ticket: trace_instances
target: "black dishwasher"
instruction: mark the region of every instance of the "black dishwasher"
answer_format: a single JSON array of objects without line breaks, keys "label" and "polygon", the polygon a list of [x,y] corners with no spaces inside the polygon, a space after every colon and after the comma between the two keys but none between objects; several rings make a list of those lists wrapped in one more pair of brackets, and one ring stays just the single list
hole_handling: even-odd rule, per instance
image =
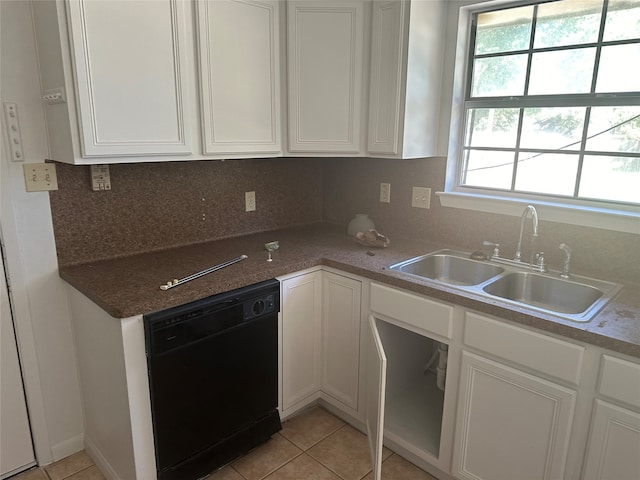
[{"label": "black dishwasher", "polygon": [[158,480],[190,480],[202,477],[266,440],[282,427],[277,409],[278,389],[278,342],[279,282],[274,279],[144,316],[148,367]]}]

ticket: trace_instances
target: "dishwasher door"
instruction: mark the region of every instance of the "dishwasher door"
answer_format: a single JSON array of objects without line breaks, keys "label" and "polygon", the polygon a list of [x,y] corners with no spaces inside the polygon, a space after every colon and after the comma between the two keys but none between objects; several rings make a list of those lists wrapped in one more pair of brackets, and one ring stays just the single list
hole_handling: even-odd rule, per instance
[{"label": "dishwasher door", "polygon": [[277,408],[278,378],[278,315],[279,291],[267,293],[260,291],[247,298],[241,292],[231,297],[227,296],[205,306],[198,305],[174,317],[166,317],[159,323],[148,322],[148,362],[158,478],[185,480],[202,476],[266,440],[281,428]]}]

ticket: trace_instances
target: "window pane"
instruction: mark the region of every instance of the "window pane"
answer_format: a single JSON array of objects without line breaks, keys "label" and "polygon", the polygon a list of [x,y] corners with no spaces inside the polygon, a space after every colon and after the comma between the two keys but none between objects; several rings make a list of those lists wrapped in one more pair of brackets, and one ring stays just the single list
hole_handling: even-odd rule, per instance
[{"label": "window pane", "polygon": [[533,7],[527,6],[528,7],[513,8],[500,11],[483,13],[478,15],[477,20],[477,28],[475,53],[480,54],[506,52],[517,50],[527,49],[529,45],[532,19]]},{"label": "window pane", "polygon": [[586,146],[586,150],[595,151],[640,153],[640,107],[593,107],[591,110]]},{"label": "window pane", "polygon": [[566,0],[539,5],[534,42],[534,48],[539,48],[572,45],[597,42],[602,9],[603,0],[582,0],[578,2],[574,0]]},{"label": "window pane", "polygon": [[640,0],[609,0],[609,3],[606,20],[604,36],[605,41],[630,39],[640,37]]},{"label": "window pane", "polygon": [[640,91],[640,76],[637,72],[637,68],[640,64],[640,44],[629,44],[623,45],[607,46],[602,48],[601,57],[598,72],[598,77],[596,87],[596,92],[611,92],[634,91]]},{"label": "window pane", "polygon": [[514,153],[510,152],[488,151],[472,150],[467,152],[468,158],[466,176],[461,183],[471,186],[487,187],[492,188],[508,190],[511,186]]},{"label": "window pane", "polygon": [[558,108],[528,108],[524,110],[522,133],[520,147],[525,148],[537,148],[574,150],[579,149],[583,130],[586,108]]},{"label": "window pane", "polygon": [[525,82],[527,55],[508,55],[497,57],[476,59],[474,66],[472,85],[471,93],[472,97],[490,96],[508,96],[523,95]]},{"label": "window pane", "polygon": [[515,148],[516,144],[519,109],[472,109],[468,111],[466,143],[467,146],[473,146]]},{"label": "window pane", "polygon": [[538,154],[522,152],[519,157],[515,188],[520,191],[569,196],[573,196],[574,192],[578,163],[578,155],[568,154]]},{"label": "window pane", "polygon": [[586,156],[584,160],[579,193],[580,197],[627,202],[640,204],[640,158],[609,157],[599,156]]},{"label": "window pane", "polygon": [[590,93],[595,54],[595,48],[582,48],[569,50],[534,53],[532,63],[529,91],[529,95],[556,94],[583,93]]}]

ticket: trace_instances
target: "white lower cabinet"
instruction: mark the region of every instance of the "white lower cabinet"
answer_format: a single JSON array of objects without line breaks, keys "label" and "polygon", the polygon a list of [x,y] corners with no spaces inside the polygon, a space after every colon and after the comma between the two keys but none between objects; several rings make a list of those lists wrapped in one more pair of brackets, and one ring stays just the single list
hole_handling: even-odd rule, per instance
[{"label": "white lower cabinet", "polygon": [[582,480],[635,480],[640,478],[640,364],[603,354],[597,395],[605,396],[607,400],[595,399],[589,444],[585,460],[585,468]]},{"label": "white lower cabinet", "polygon": [[282,301],[281,306],[282,328],[282,364],[281,373],[282,395],[281,406],[283,419],[320,398],[353,417],[358,417],[359,403],[361,292],[363,287],[359,280],[326,271],[318,270],[282,279]]},{"label": "white lower cabinet", "polygon": [[458,479],[489,480],[565,480],[570,441],[585,348],[569,342],[473,312],[466,312],[464,329],[453,461],[453,475]]},{"label": "white lower cabinet", "polygon": [[322,346],[321,389],[327,395],[326,399],[339,407],[347,407],[354,412],[358,410],[360,342],[361,298],[362,285],[360,281],[330,272],[322,272],[322,295],[323,299],[322,318]]},{"label": "white lower cabinet", "polygon": [[296,410],[313,401],[320,387],[321,327],[321,272],[317,271],[286,279],[281,282],[281,293],[282,297],[281,306],[282,328],[281,332],[282,358],[281,378],[282,388],[281,409],[285,417],[288,411]]},{"label": "white lower cabinet", "polygon": [[424,462],[421,466],[431,465],[439,471],[447,471],[450,457],[449,443],[441,440],[447,436],[442,433],[453,428],[444,412],[450,390],[445,382],[453,318],[454,307],[450,305],[374,283],[371,287],[371,313],[368,324],[367,345],[367,390],[366,425],[373,457],[374,479],[379,480],[381,476],[382,441],[390,442],[404,453]]},{"label": "white lower cabinet", "polygon": [[562,479],[577,393],[573,390],[499,363],[468,352],[464,352],[460,377],[458,416],[454,454],[454,476],[461,479],[507,480]]},{"label": "white lower cabinet", "polygon": [[585,471],[583,476],[583,480],[637,480],[640,476],[640,413],[600,400],[595,401],[595,410],[592,425],[590,445],[586,457]]}]

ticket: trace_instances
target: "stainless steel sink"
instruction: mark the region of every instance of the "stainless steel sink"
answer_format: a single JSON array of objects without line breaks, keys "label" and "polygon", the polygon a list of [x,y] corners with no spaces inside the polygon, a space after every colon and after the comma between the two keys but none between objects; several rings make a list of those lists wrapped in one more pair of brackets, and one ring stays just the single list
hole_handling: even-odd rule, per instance
[{"label": "stainless steel sink", "polygon": [[485,300],[497,305],[516,307],[520,310],[530,310],[578,322],[588,322],[622,289],[621,285],[596,279],[574,275],[567,279],[560,278],[560,272],[537,273],[529,270],[526,266],[496,264],[489,260],[485,261],[471,260],[468,253],[454,250],[440,250],[431,253],[406,260],[389,266],[390,270],[451,288],[476,299]]},{"label": "stainless steel sink", "polygon": [[564,314],[581,314],[585,312],[604,296],[608,286],[600,282],[595,286],[541,274],[525,272],[514,272],[501,277],[482,288],[486,293],[538,308]]},{"label": "stainless steel sink", "polygon": [[419,277],[431,279],[451,285],[477,285],[504,272],[504,268],[484,262],[469,259],[468,254],[451,250],[444,250],[414,258],[392,265],[390,269]]}]

